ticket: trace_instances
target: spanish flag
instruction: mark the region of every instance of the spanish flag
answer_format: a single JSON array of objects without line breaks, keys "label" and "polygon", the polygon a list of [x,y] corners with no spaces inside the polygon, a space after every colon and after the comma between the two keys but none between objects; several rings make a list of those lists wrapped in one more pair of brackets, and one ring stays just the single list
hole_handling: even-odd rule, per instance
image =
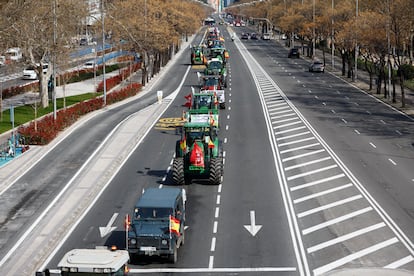
[{"label": "spanish flag", "polygon": [[212,140],[210,139],[208,143],[208,148],[214,148],[215,146]]},{"label": "spanish flag", "polygon": [[186,145],[186,137],[184,137],[180,142],[180,146],[181,150],[185,151],[187,146]]},{"label": "spanish flag", "polygon": [[180,221],[176,218],[170,215],[170,233],[174,233],[179,236],[180,236]]}]

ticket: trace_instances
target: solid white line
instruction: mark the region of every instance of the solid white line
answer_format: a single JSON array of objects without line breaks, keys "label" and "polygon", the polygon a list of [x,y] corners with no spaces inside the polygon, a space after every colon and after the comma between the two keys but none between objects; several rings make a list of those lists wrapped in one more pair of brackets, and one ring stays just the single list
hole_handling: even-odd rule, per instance
[{"label": "solid white line", "polygon": [[282,159],[282,162],[284,162],[292,160],[297,159],[308,156],[320,153],[325,151],[325,149],[321,149],[319,150],[313,151],[298,155],[293,156],[286,158]]},{"label": "solid white line", "polygon": [[[130,273],[137,273],[135,274],[142,273],[227,273],[258,272],[292,272],[296,271],[296,267],[259,267],[237,268],[213,268],[214,256],[210,256],[209,268],[164,268],[142,269],[129,269]],[[59,273],[60,271],[56,272]],[[211,268],[210,266],[211,263]]]},{"label": "solid white line", "polygon": [[362,250],[358,252],[354,253],[323,266],[313,270],[315,276],[320,275],[327,272],[339,267],[354,260],[362,257],[372,253],[386,247],[398,242],[398,238],[393,238],[386,241],[377,244]]},{"label": "solid white line", "polygon": [[215,251],[216,239],[214,236],[211,241],[211,246],[210,251],[213,252]]},{"label": "solid white line", "polygon": [[330,177],[322,179],[307,183],[295,186],[289,189],[292,191],[295,191],[301,189],[306,188],[311,186],[320,184],[344,177],[345,175],[342,173],[331,177]]},{"label": "solid white line", "polygon": [[285,168],[285,171],[287,171],[297,168],[306,166],[317,163],[322,162],[328,160],[332,159],[331,158],[329,155],[328,157],[326,157],[314,160],[299,164],[291,166]]},{"label": "solid white line", "polygon": [[288,177],[287,178],[288,181],[292,180],[306,176],[313,174],[314,174],[325,171],[338,167],[339,166],[335,164],[333,165],[322,168],[310,171],[299,174],[298,174]]},{"label": "solid white line", "polygon": [[298,216],[299,218],[303,218],[304,217],[318,212],[323,211],[327,209],[348,203],[362,198],[362,195],[357,195],[355,196],[346,198],[346,199],[341,200],[337,201],[315,208],[309,210],[304,212],[299,213]]},{"label": "solid white line", "polygon": [[372,231],[386,226],[384,222],[382,222],[377,224],[355,231],[350,233],[336,238],[319,244],[308,248],[307,251],[310,254],[319,250],[323,249],[332,245],[340,243],[349,240],[353,238],[367,233]]},{"label": "solid white line", "polygon": [[413,261],[414,259],[414,257],[410,255],[408,256],[403,258],[388,265],[383,268],[390,269],[396,269],[400,267]]},{"label": "solid white line", "polygon": [[306,126],[303,126],[295,128],[282,131],[275,132],[275,135],[277,135],[286,133],[291,132],[302,129],[306,128]]},{"label": "solid white line", "polygon": [[217,195],[216,204],[219,205],[220,203],[221,196],[219,195]]},{"label": "solid white line", "polygon": [[214,221],[213,228],[213,234],[216,234],[217,233],[218,223],[217,221]]},{"label": "solid white line", "polygon": [[289,118],[277,121],[272,121],[272,124],[277,124],[289,121],[295,120],[299,119],[296,117],[292,117],[294,118]]},{"label": "solid white line", "polygon": [[329,189],[326,190],[321,192],[312,194],[304,197],[299,198],[293,201],[295,204],[300,203],[304,201],[328,194],[351,187],[352,187],[352,183],[349,183],[344,185]]},{"label": "solid white line", "polygon": [[308,148],[320,145],[320,143],[313,143],[315,144],[311,144],[295,148],[284,150],[279,152],[282,154],[285,153],[299,150]]},{"label": "solid white line", "polygon": [[277,138],[276,140],[278,141],[292,138],[308,134],[311,132],[307,131],[305,132],[303,132],[287,136]]},{"label": "solid white line", "polygon": [[312,137],[302,139],[289,142],[279,144],[279,147],[286,146],[286,145],[290,145],[303,142],[316,139],[316,138],[312,136]]},{"label": "solid white line", "polygon": [[326,221],[317,225],[308,228],[303,230],[302,232],[303,236],[321,229],[338,223],[349,219],[355,217],[373,210],[373,208],[372,207],[368,207],[363,209],[362,209],[348,214],[343,216],[338,217],[334,219]]},{"label": "solid white line", "polygon": [[376,148],[376,145],[371,142],[369,143],[372,147]]},{"label": "solid white line", "polygon": [[394,165],[397,165],[396,162],[389,158],[388,160]]},{"label": "solid white line", "polygon": [[210,256],[209,259],[209,264],[208,268],[211,269],[213,268],[214,260],[214,256]]},{"label": "solid white line", "polygon": [[216,207],[215,212],[215,218],[218,218],[219,216],[219,207]]}]

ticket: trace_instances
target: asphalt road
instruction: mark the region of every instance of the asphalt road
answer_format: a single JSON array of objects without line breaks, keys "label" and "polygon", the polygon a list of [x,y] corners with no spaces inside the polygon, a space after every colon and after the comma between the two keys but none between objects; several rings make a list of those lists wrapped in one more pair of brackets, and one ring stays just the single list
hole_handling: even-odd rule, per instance
[{"label": "asphalt road", "polygon": [[[329,74],[308,73],[305,60],[287,58],[287,50],[271,41],[226,41],[231,56],[229,65],[230,81],[227,90],[227,108],[220,113],[220,136],[224,143],[225,157],[223,185],[211,186],[199,181],[185,187],[188,195],[186,244],[179,250],[178,264],[172,265],[159,258],[148,258],[131,265],[132,272],[156,275],[189,273],[202,269],[200,273],[224,275],[318,275],[338,268],[381,267],[414,270],[412,201],[413,165],[414,152],[411,146],[414,128],[411,120]],[[122,248],[125,243],[122,217],[131,211],[143,188],[171,184],[168,171],[179,135],[174,129],[168,130],[153,127],[83,219],[46,265],[53,268],[64,253],[72,248],[115,244]],[[32,169],[32,173],[7,192],[8,199],[0,204],[10,207],[4,214],[10,218],[1,229],[16,229],[15,234],[9,230],[0,252],[4,255],[24,229],[47,204],[121,119],[156,100],[155,94],[102,113],[85,123],[43,161]],[[186,75],[189,60],[185,58],[175,66],[153,90],[173,91],[178,87],[183,77],[187,76],[176,98],[161,117],[165,118],[180,118],[183,110],[184,97],[197,82],[195,67]],[[114,214],[118,214],[114,224],[116,230],[103,238],[99,233],[99,227],[105,226]],[[259,227],[254,236],[245,228],[254,222]],[[46,174],[39,175],[39,169]]]}]

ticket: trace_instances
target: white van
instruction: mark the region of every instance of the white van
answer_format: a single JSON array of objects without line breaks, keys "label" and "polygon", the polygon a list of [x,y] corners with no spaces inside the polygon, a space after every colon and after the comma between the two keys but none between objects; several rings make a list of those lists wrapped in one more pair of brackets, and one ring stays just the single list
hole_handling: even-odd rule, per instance
[{"label": "white van", "polygon": [[20,61],[22,58],[22,53],[20,48],[16,47],[12,48],[10,48],[6,51],[5,56],[6,60],[15,61]]}]

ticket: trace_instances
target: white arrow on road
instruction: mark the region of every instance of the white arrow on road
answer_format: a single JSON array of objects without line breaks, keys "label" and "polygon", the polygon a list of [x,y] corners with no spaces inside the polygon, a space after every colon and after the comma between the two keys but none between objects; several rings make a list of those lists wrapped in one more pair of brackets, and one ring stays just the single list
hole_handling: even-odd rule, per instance
[{"label": "white arrow on road", "polygon": [[118,213],[114,213],[106,226],[107,227],[99,227],[99,229],[101,237],[102,238],[109,234],[111,232],[116,229],[116,225],[114,228],[112,225],[116,219],[118,215]]},{"label": "white arrow on road", "polygon": [[248,231],[253,235],[251,236],[255,236],[258,232],[261,229],[262,225],[256,225],[255,218],[255,211],[251,210],[250,213],[250,218],[251,224],[249,225],[244,225],[244,226],[247,230]]}]

